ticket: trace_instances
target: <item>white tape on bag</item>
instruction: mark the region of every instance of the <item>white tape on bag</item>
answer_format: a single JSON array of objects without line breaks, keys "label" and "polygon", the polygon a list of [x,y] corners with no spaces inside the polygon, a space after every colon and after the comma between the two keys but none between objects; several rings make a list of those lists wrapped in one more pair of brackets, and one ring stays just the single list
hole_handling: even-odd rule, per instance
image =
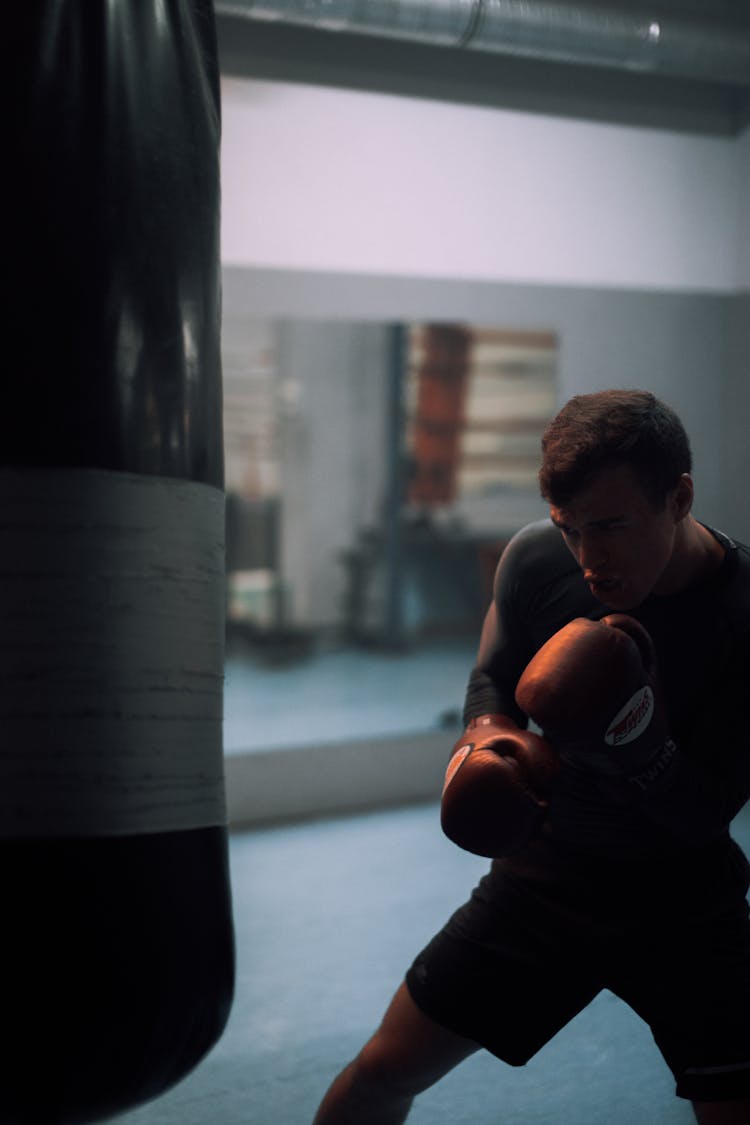
[{"label": "white tape on bag", "polygon": [[20,838],[130,835],[207,827],[226,823],[222,743],[224,580],[224,493],[208,485],[179,480],[97,470],[12,468],[0,470],[0,836]]}]

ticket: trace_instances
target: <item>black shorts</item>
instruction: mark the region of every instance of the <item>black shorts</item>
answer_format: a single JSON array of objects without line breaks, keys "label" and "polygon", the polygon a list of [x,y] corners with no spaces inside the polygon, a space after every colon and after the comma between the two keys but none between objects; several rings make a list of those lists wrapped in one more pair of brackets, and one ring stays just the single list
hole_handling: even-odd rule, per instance
[{"label": "black shorts", "polygon": [[611,990],[645,1020],[676,1081],[676,1095],[700,1102],[750,1096],[750,923],[747,903],[748,865],[736,847],[725,852],[718,867],[714,862],[694,869],[649,871],[645,883],[630,870],[626,878],[589,869],[569,878],[537,855],[525,863],[496,863],[471,896],[413,962],[406,979],[411,996],[422,1011],[443,1026],[474,1041],[510,1065],[522,1066],[603,989]]}]

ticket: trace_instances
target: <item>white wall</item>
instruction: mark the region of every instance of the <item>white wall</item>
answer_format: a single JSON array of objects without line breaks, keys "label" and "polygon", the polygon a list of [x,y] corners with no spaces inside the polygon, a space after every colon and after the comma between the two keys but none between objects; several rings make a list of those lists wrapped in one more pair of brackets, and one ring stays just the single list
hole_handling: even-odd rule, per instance
[{"label": "white wall", "polygon": [[723,380],[717,381],[722,407],[720,442],[717,450],[722,484],[720,521],[729,532],[750,546],[750,504],[747,497],[748,482],[750,478],[750,442],[748,438],[748,424],[750,420],[750,286],[745,292],[732,298],[727,309],[726,350]]},{"label": "white wall", "polygon": [[386,440],[387,334],[383,326],[342,322],[303,322],[281,324],[279,334],[279,372],[282,384],[295,388],[287,400],[282,435],[282,569],[294,622],[307,626],[329,626],[343,621],[346,580],[343,552],[354,547],[359,531],[380,523],[384,499]]},{"label": "white wall", "polygon": [[748,438],[748,421],[750,417],[750,126],[737,141],[740,184],[737,227],[737,244],[738,294],[729,301],[726,314],[725,353],[721,383],[722,418],[721,422],[720,467],[722,482],[722,498],[725,526],[750,546],[750,504],[747,499],[747,484],[750,479],[750,442]]},{"label": "white wall", "polygon": [[[699,515],[750,541],[750,512],[743,487],[750,474],[745,419],[750,417],[750,131],[735,141],[311,87],[224,80],[222,260],[226,309],[233,315],[364,321],[463,319],[483,324],[552,329],[560,338],[559,397],[613,385],[648,385],[678,409],[694,440]],[[348,746],[345,762],[338,747],[320,747],[312,755],[245,755],[228,759],[230,813],[234,824],[438,796],[446,743],[444,732],[426,733],[410,742]],[[297,354],[306,358],[297,437],[305,442],[305,418],[329,416],[332,436],[304,495],[305,519],[298,521],[299,549],[308,555],[312,573],[324,575],[322,535],[339,543],[344,525],[350,528],[352,496],[371,514],[376,493],[374,476],[367,496],[346,477],[358,462],[335,412],[344,408],[346,332],[344,328],[327,343],[296,333],[283,355],[293,379]],[[366,381],[351,382],[345,413],[367,407],[371,453],[381,434],[373,352]],[[330,584],[318,603],[327,618],[336,603]],[[290,763],[300,773],[300,785],[289,787]],[[307,591],[309,617],[317,595],[314,582]],[[295,421],[291,416],[287,437],[294,441]]]},{"label": "white wall", "polygon": [[737,224],[739,236],[737,240],[739,257],[738,272],[738,287],[750,293],[750,125],[744,132],[737,142],[739,187],[738,218]]},{"label": "white wall", "polygon": [[222,84],[223,112],[222,176],[223,188],[222,258],[226,264],[287,269],[683,290],[730,291],[737,285],[737,235],[733,220],[740,208],[740,156],[748,152],[734,140],[547,117],[534,114],[319,87],[225,78]]},{"label": "white wall", "polygon": [[[324,322],[339,318],[346,321],[463,320],[483,325],[552,330],[559,339],[558,396],[561,403],[573,394],[615,386],[639,386],[653,389],[679,412],[690,432],[695,453],[698,513],[739,535],[748,535],[749,506],[735,486],[726,459],[729,445],[744,456],[747,440],[734,435],[750,415],[750,379],[747,372],[747,331],[741,336],[742,298],[735,296],[626,291],[387,277],[244,270],[227,267],[224,271],[225,305],[233,311],[244,306],[259,315],[313,316]],[[341,365],[327,365],[336,392],[340,397],[347,370]],[[306,518],[315,524],[316,514],[308,509]],[[340,440],[332,429],[330,441]]]}]

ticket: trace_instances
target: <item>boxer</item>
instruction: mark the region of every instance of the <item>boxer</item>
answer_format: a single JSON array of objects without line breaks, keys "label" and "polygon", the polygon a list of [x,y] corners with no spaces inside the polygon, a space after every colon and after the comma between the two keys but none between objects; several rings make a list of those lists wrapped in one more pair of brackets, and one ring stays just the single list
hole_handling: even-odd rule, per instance
[{"label": "boxer", "polygon": [[693,517],[692,457],[684,426],[671,408],[646,391],[614,390],[573,397],[550,423],[543,437],[540,487],[551,518],[520,530],[502,554],[465,700],[465,730],[451,754],[441,801],[442,828],[460,846],[493,859],[476,889],[414,960],[374,1035],[329,1086],[313,1125],[396,1125],[406,1120],[413,1098],[481,1047],[511,1066],[523,1066],[604,988],[614,992],[648,1023],[681,1098],[689,1100],[700,1125],[739,1125],[750,1120],[750,925],[746,898],[750,869],[728,828],[750,794],[750,749],[743,708],[738,705],[750,680],[750,550]]}]

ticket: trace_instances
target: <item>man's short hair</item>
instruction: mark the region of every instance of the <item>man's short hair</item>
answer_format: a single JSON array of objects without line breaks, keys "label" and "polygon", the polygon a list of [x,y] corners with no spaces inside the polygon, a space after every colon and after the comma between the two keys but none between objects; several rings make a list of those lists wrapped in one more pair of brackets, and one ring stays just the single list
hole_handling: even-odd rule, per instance
[{"label": "man's short hair", "polygon": [[603,469],[623,464],[631,465],[646,495],[655,508],[662,509],[668,493],[678,484],[681,474],[691,472],[692,460],[689,440],[681,421],[672,409],[649,392],[638,390],[608,390],[573,397],[547,426],[542,439],[542,464],[539,474],[541,494],[549,502],[559,507],[564,506]]}]

